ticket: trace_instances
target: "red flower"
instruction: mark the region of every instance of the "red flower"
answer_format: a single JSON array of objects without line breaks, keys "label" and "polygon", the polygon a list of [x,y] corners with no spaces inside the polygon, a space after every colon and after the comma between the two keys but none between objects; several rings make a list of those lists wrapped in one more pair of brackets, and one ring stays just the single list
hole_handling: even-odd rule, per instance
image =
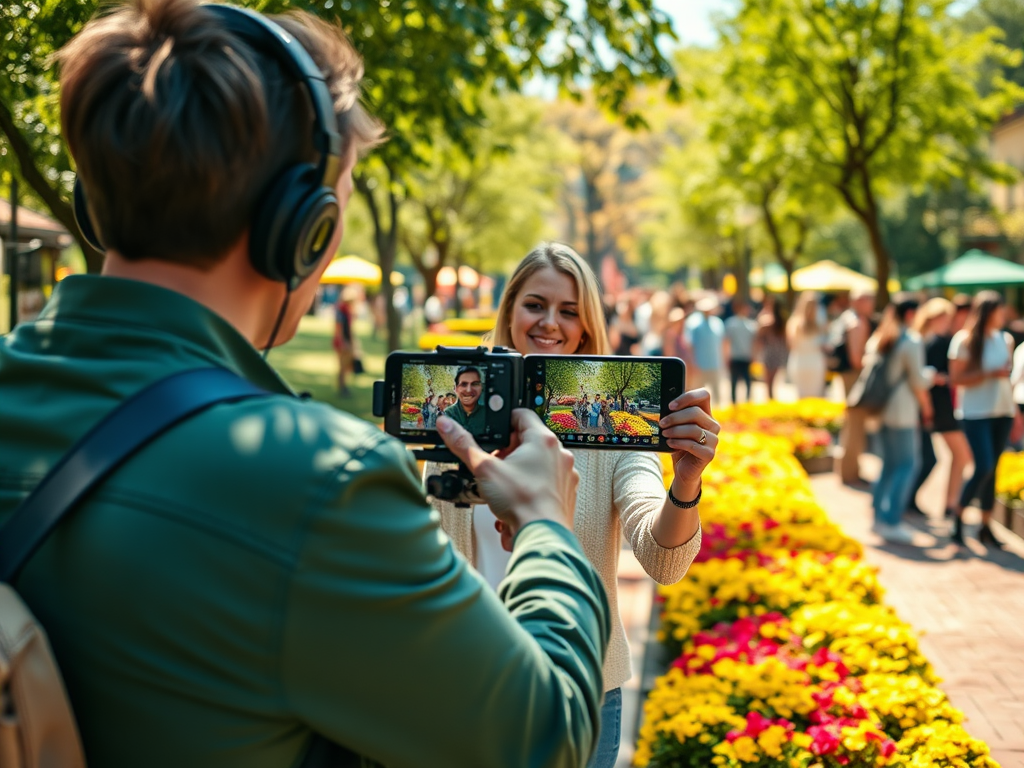
[{"label": "red flower", "polygon": [[832,754],[838,750],[840,743],[838,737],[833,734],[826,726],[810,726],[807,730],[807,734],[813,738],[810,747],[812,753],[819,756],[822,755]]}]

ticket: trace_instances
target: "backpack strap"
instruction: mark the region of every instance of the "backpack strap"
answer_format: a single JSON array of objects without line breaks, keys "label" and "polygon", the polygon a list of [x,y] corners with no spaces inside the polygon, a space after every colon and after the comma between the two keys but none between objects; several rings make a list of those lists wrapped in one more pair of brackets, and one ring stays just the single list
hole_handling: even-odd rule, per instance
[{"label": "backpack strap", "polygon": [[0,531],[0,581],[10,583],[60,521],[100,483],[125,461],[163,432],[214,404],[271,394],[225,368],[201,368],[174,374],[155,383],[122,402],[73,446],[20,505]]}]

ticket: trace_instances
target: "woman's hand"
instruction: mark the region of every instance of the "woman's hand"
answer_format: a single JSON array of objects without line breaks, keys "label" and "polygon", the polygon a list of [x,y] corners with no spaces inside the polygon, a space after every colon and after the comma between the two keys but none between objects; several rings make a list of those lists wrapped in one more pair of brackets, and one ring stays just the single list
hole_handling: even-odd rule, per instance
[{"label": "woman's hand", "polygon": [[695,499],[701,488],[701,477],[704,470],[715,456],[719,440],[720,426],[711,415],[710,393],[704,388],[687,392],[675,399],[669,406],[671,412],[661,420],[660,424],[668,446],[674,449],[672,456],[674,475],[672,486],[672,494],[683,502]]}]

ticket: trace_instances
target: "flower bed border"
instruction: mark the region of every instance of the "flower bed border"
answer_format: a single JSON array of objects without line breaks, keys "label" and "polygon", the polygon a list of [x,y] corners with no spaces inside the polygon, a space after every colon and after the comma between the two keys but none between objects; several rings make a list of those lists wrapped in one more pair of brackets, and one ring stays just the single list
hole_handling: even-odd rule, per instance
[{"label": "flower bed border", "polygon": [[821,474],[831,472],[834,465],[834,458],[830,450],[826,455],[809,458],[797,458],[807,474],[810,475]]},{"label": "flower bed border", "polygon": [[1003,500],[997,499],[994,509],[993,516],[995,520],[1014,533],[1019,536],[1024,537],[1024,504],[1018,505],[1008,505]]}]

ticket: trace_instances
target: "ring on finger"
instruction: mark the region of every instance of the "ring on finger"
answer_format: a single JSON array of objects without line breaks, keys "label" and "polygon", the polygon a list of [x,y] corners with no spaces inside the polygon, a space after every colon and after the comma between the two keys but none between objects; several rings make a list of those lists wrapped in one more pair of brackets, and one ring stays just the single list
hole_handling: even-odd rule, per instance
[{"label": "ring on finger", "polygon": [[707,440],[707,434],[705,430],[701,428],[701,435],[698,444],[702,445],[706,444]]}]

